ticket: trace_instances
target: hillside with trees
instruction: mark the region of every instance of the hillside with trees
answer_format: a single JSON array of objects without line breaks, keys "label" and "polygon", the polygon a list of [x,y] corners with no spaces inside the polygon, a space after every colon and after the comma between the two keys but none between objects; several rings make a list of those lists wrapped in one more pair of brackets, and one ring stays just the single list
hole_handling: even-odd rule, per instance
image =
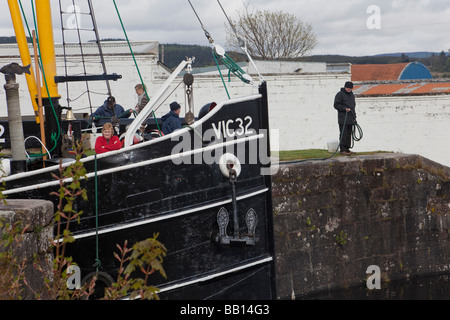
[{"label": "hillside with trees", "polygon": [[[16,43],[16,37],[14,36],[0,36],[0,44],[5,44]],[[32,43],[32,39],[28,37],[27,36],[27,41],[30,43]]]},{"label": "hillside with trees", "polygon": [[[187,57],[195,57],[194,67],[198,68],[201,67],[206,67],[215,66],[216,64],[212,51],[212,47],[208,46],[192,45],[166,44],[160,44],[160,58],[162,62],[170,68],[175,68],[181,61]],[[247,57],[243,54],[234,52],[227,52],[227,55],[236,62],[245,61]]]},{"label": "hillside with trees", "polygon": [[419,56],[411,53],[411,56],[418,56],[416,57],[409,57],[409,53],[377,55],[371,56],[363,56],[357,57],[353,56],[331,55],[319,55],[304,57],[300,59],[301,61],[312,62],[342,63],[361,64],[388,64],[412,62],[417,61],[423,63],[430,71],[434,78],[450,78],[450,58],[449,54],[442,50],[441,53],[424,53]]},{"label": "hillside with trees", "polygon": [[[412,62],[417,61],[423,63],[430,71],[434,78],[450,78],[450,57],[446,52],[442,51],[441,53],[425,53],[418,55],[412,53],[410,58],[409,53],[366,56],[323,55],[315,55],[303,57],[296,61],[313,62],[340,63],[363,64],[388,64]],[[212,48],[208,46],[191,45],[164,44],[164,63],[170,68],[176,67],[183,58],[195,56],[196,60],[194,66],[197,68],[202,67],[215,66],[215,61],[212,54]],[[235,52],[226,52],[235,62],[247,61],[245,54]],[[287,58],[282,60],[290,61]]]},{"label": "hillside with trees", "polygon": [[[429,53],[425,52],[420,54],[414,53],[390,54],[367,56],[322,55],[306,56],[296,60],[310,62],[342,63],[361,64],[385,64],[400,63],[418,61],[424,64],[430,71],[434,78],[450,78],[450,57],[449,52],[442,51],[439,53]],[[212,54],[212,48],[209,46],[191,45],[171,44],[160,44],[160,57],[164,59],[164,63],[170,68],[175,68],[181,61],[187,57],[196,57],[195,64],[195,68],[214,66],[216,63]],[[246,57],[243,53],[235,52],[226,52],[235,62],[246,61]],[[15,37],[0,37],[0,43],[16,43]],[[163,57],[161,50],[164,47],[164,52]],[[103,41],[109,40],[105,38]]]}]

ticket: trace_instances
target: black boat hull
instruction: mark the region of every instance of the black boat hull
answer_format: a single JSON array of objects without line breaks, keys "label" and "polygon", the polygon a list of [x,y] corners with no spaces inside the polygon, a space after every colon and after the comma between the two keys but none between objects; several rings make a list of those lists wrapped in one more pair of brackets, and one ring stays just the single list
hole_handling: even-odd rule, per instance
[{"label": "black boat hull", "polygon": [[[97,255],[101,263],[99,270],[104,276],[106,286],[117,277],[118,262],[113,256],[117,244],[122,245],[126,239],[130,244],[159,234],[158,240],[168,249],[163,265],[167,278],[157,275],[152,276],[151,284],[159,288],[161,299],[275,299],[275,280],[273,254],[272,214],[267,99],[263,90],[261,95],[231,101],[219,105],[203,118],[192,125],[170,135],[105,154],[84,158],[83,162],[88,174],[82,185],[88,192],[88,201],[77,199],[74,209],[84,211],[79,223],[70,226],[76,241],[69,245],[67,254],[81,267],[82,276],[87,279],[96,272],[94,265]],[[56,203],[57,198],[49,196],[50,192],[58,190],[58,182],[51,178],[51,172],[56,172],[58,165],[5,178],[6,193],[9,198],[47,199]],[[237,161],[241,170],[234,183],[225,175],[219,159],[225,154]],[[219,213],[228,215],[229,223],[224,227],[218,223]],[[233,220],[236,209],[237,220]]]}]

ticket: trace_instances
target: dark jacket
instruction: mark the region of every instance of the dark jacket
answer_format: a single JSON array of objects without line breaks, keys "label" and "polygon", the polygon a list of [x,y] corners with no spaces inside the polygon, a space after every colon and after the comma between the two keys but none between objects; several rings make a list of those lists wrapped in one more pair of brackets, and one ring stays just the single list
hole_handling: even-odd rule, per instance
[{"label": "dark jacket", "polygon": [[170,111],[170,112],[163,116],[162,119],[163,123],[162,124],[162,129],[161,129],[164,135],[165,135],[169,134],[178,129],[181,129],[181,120],[179,119],[179,115],[172,111]]},{"label": "dark jacket", "polygon": [[[91,114],[91,117],[97,117],[110,118],[114,116],[118,117],[122,115],[125,111],[123,107],[120,105],[116,103],[115,106],[115,114],[114,114],[112,109],[109,109],[107,105],[107,101],[105,101],[103,105],[97,109],[94,113]],[[127,114],[124,115],[120,118],[127,118],[131,115],[128,111]]]},{"label": "dark jacket", "polygon": [[350,108],[352,111],[348,112],[346,122],[345,120],[346,125],[350,125],[355,123],[356,119],[356,113],[355,109],[356,105],[355,98],[353,92],[346,92],[345,88],[341,88],[341,89],[336,95],[334,101],[334,107],[338,112],[338,122],[340,125],[344,124],[346,113],[346,108]]}]

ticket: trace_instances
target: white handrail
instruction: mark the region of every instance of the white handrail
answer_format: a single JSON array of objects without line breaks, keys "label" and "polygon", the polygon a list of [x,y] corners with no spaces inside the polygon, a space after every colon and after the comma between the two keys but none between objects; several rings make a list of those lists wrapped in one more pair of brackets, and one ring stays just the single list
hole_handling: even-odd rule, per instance
[{"label": "white handrail", "polygon": [[133,138],[136,132],[144,121],[149,117],[152,111],[154,106],[160,99],[167,90],[173,81],[179,74],[184,68],[187,64],[191,64],[191,59],[183,60],[178,66],[168,79],[166,80],[164,84],[149,104],[147,104],[144,108],[130,125],[127,130],[125,137],[124,147],[131,146],[133,142]]}]

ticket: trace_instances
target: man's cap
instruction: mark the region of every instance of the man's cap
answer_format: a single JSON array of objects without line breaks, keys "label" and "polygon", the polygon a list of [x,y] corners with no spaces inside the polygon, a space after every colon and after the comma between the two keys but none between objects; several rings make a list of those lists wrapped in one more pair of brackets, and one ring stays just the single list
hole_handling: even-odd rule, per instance
[{"label": "man's cap", "polygon": [[353,88],[353,83],[349,81],[348,80],[345,84],[345,88]]},{"label": "man's cap", "polygon": [[107,101],[107,105],[113,105],[111,104],[115,103],[115,98],[113,96],[109,96],[106,101]]},{"label": "man's cap", "polygon": [[175,111],[181,108],[181,106],[176,102],[172,102],[170,105],[170,109],[173,111]]}]

